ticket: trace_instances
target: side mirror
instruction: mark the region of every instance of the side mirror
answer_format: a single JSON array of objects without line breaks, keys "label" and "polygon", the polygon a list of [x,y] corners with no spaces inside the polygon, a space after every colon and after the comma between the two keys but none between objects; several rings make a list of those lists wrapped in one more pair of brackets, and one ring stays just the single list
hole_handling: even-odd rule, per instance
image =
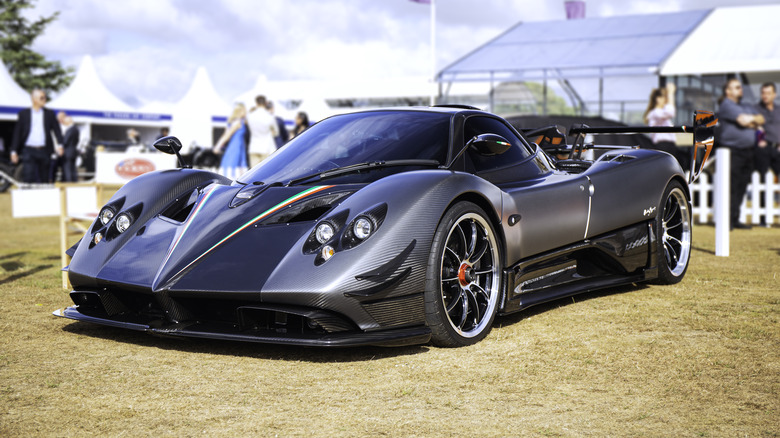
[{"label": "side mirror", "polygon": [[693,146],[691,149],[690,171],[689,184],[693,182],[697,179],[704,167],[714,146],[714,133],[718,120],[712,111],[695,111],[694,116],[693,138],[694,136]]},{"label": "side mirror", "polygon": [[182,145],[180,141],[177,137],[173,136],[167,136],[159,139],[152,145],[161,152],[168,154],[176,155],[178,159],[180,168],[191,168],[191,166],[185,164],[180,152]]},{"label": "side mirror", "polygon": [[512,146],[510,142],[500,135],[487,133],[489,134],[482,134],[473,138],[467,143],[466,148],[470,147],[477,151],[479,154],[488,156],[495,155],[500,155],[508,151]]}]

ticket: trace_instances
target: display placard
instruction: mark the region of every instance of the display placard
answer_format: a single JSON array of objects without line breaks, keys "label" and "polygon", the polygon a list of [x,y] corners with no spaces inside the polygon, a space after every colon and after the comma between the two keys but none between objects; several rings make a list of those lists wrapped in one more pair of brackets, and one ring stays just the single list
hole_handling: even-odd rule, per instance
[{"label": "display placard", "polygon": [[124,184],[136,177],[148,172],[159,170],[172,169],[176,168],[177,161],[175,156],[161,153],[129,153],[101,152],[96,154],[96,164],[95,181],[99,184]]}]

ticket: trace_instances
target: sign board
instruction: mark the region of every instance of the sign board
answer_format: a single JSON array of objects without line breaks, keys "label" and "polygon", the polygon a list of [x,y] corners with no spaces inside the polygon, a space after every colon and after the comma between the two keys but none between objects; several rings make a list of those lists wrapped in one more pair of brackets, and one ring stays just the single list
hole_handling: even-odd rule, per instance
[{"label": "sign board", "polygon": [[173,169],[177,167],[177,160],[175,156],[161,153],[128,153],[102,152],[96,154],[96,164],[95,181],[99,184],[117,184],[122,185],[134,178],[142,174],[152,171],[169,169]]},{"label": "sign board", "polygon": [[[55,187],[51,188],[17,189],[11,190],[12,198],[12,214],[14,218],[60,216],[60,188]],[[65,188],[67,204],[66,209],[68,217],[87,219],[93,219],[97,214],[98,205],[96,186],[92,185],[78,186],[74,185]]]},{"label": "sign board", "polygon": [[60,190],[57,188],[14,189],[11,190],[12,200],[12,214],[14,218],[56,216],[60,216]]}]

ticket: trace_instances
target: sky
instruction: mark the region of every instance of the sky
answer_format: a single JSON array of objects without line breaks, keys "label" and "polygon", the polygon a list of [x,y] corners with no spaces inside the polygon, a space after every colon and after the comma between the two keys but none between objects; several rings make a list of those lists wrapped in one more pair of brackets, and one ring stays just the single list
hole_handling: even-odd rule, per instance
[{"label": "sky", "polygon": [[[84,0],[37,0],[36,6],[25,13],[30,19],[59,12],[59,16],[36,41],[33,48],[48,58],[76,68],[84,55],[91,55],[99,75],[109,90],[133,107],[155,101],[176,102],[186,93],[199,66],[205,67],[218,94],[227,102],[253,87],[261,75],[270,81],[309,80],[357,80],[408,77],[431,78],[430,6],[407,0],[142,0],[125,1]],[[440,70],[520,22],[562,20],[566,18],[564,0],[436,0],[436,69]],[[586,17],[598,17],[704,9],[716,7],[775,3],[779,0],[586,0]]]}]

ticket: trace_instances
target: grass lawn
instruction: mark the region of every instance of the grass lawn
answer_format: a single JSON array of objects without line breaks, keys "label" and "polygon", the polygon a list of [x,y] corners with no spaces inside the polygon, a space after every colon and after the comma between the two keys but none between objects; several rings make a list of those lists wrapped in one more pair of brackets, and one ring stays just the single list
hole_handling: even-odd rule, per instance
[{"label": "grass lawn", "polygon": [[497,319],[487,339],[468,348],[442,349],[426,346],[395,348],[316,349],[214,341],[169,339],[55,318],[51,311],[71,304],[66,290],[61,289],[57,218],[12,219],[10,194],[0,194],[0,387],[0,437],[59,436],[392,436],[620,436],[777,437],[780,427],[780,228],[732,231],[731,257],[715,257],[714,227],[696,226],[690,270],[683,282],[674,286],[636,285],[581,295]]}]

